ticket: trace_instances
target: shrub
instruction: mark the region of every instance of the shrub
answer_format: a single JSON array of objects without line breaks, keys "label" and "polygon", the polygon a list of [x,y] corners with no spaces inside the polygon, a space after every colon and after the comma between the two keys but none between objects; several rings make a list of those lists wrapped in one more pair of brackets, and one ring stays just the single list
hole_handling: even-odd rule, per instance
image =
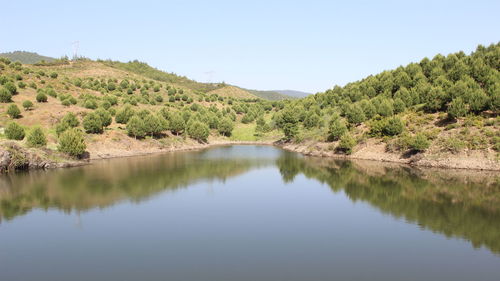
[{"label": "shrub", "polygon": [[410,143],[410,147],[415,151],[421,152],[426,150],[430,146],[430,142],[425,134],[421,133],[417,133]]},{"label": "shrub", "polygon": [[128,120],[126,127],[128,135],[137,138],[141,138],[145,136],[144,123],[142,119],[139,116],[135,115]]},{"label": "shrub", "polygon": [[150,134],[151,136],[158,135],[163,131],[167,129],[168,125],[167,121],[163,118],[163,116],[155,114],[149,114],[144,117],[144,130],[146,134]]},{"label": "shrub", "polygon": [[50,78],[55,79],[58,77],[58,73],[54,72],[53,72],[51,73],[50,74]]},{"label": "shrub", "polygon": [[25,136],[25,130],[18,124],[14,122],[12,122],[8,124],[5,130],[5,136],[8,138],[6,139],[17,140],[23,140]]},{"label": "shrub", "polygon": [[35,128],[31,130],[27,138],[27,142],[28,146],[33,147],[42,147],[46,145],[47,144],[47,140],[45,135],[43,131],[40,127],[35,127]]},{"label": "shrub", "polygon": [[85,153],[86,146],[85,141],[83,134],[81,130],[76,128],[71,129],[67,130],[60,135],[59,140],[58,150],[62,152],[70,155],[74,157],[79,157]]},{"label": "shrub", "polygon": [[347,132],[347,128],[343,121],[340,117],[337,117],[332,120],[329,127],[329,134],[328,139],[331,140],[338,140]]},{"label": "shrub", "polygon": [[176,114],[172,116],[170,122],[170,129],[174,134],[178,135],[184,131],[186,126],[184,119],[179,115],[181,114]]},{"label": "shrub", "polygon": [[99,115],[100,114],[94,113],[96,112],[92,112],[87,114],[84,118],[82,123],[86,133],[92,133],[96,134],[104,132],[103,131],[103,126],[102,121]]},{"label": "shrub", "polygon": [[25,110],[28,111],[33,109],[33,105],[34,106],[32,102],[28,100],[25,100],[22,105]]},{"label": "shrub", "polygon": [[459,117],[462,117],[466,115],[468,110],[467,106],[461,97],[460,97],[453,99],[451,103],[448,106],[448,116],[455,119]]},{"label": "shrub", "polygon": [[41,92],[39,92],[36,97],[36,101],[40,103],[44,103],[47,102],[47,95],[45,93]]},{"label": "shrub", "polygon": [[21,81],[21,82],[18,83],[18,87],[21,89],[25,89],[27,85],[27,84]]},{"label": "shrub", "polygon": [[356,104],[354,105],[349,107],[346,113],[346,116],[349,123],[352,124],[357,125],[363,122],[366,118],[364,112],[360,106]]},{"label": "shrub", "polygon": [[71,106],[71,103],[69,99],[65,99],[63,100],[62,100],[61,104],[64,106]]},{"label": "shrub", "polygon": [[402,133],[404,129],[404,123],[401,119],[397,117],[395,117],[387,119],[382,130],[383,134],[387,136],[393,136],[398,135]]},{"label": "shrub", "polygon": [[94,112],[98,114],[102,122],[102,126],[104,127],[108,127],[112,122],[112,117],[110,113],[105,109],[103,108],[99,108]]},{"label": "shrub", "polygon": [[11,104],[7,109],[7,113],[10,117],[14,119],[22,117],[21,116],[21,112],[17,105],[13,104]]},{"label": "shrub", "polygon": [[134,114],[134,110],[129,106],[125,106],[119,110],[118,111],[115,116],[115,121],[118,123],[123,124],[127,124],[130,119]]},{"label": "shrub", "polygon": [[8,90],[11,95],[13,95],[17,94],[17,89],[16,85],[12,82],[8,81],[10,82],[8,82],[4,84],[4,88]]},{"label": "shrub", "polygon": [[209,135],[209,127],[205,124],[198,121],[193,121],[188,127],[188,135],[192,138],[200,142],[206,142]]},{"label": "shrub", "polygon": [[344,134],[340,139],[339,145],[338,145],[337,149],[347,154],[351,154],[352,152],[352,150],[356,144],[356,141],[350,134],[346,133],[348,134]]},{"label": "shrub", "polygon": [[234,126],[232,120],[226,117],[227,118],[221,119],[223,120],[219,123],[218,130],[219,134],[223,135],[224,136],[230,136],[233,130]]},{"label": "shrub", "polygon": [[318,126],[320,121],[320,117],[315,113],[312,113],[307,116],[303,123],[304,123],[304,127],[309,128],[317,127]]},{"label": "shrub", "polygon": [[0,87],[0,102],[5,103],[11,102],[12,100],[12,95],[6,88],[2,87],[1,89]]},{"label": "shrub", "polygon": [[93,99],[89,99],[85,101],[84,106],[85,108],[90,109],[96,109],[98,106],[97,101]]}]

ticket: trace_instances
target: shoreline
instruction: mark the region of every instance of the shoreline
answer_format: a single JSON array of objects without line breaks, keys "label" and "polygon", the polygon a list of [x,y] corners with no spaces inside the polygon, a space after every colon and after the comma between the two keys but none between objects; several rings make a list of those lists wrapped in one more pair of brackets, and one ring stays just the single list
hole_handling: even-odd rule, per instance
[{"label": "shoreline", "polygon": [[[19,147],[20,151],[26,154],[28,162],[21,170],[51,169],[76,167],[80,166],[89,165],[96,161],[109,159],[133,157],[163,154],[172,152],[191,151],[200,150],[218,146],[241,145],[265,145],[278,147],[284,150],[299,153],[305,156],[323,158],[349,160],[358,160],[389,163],[415,168],[426,168],[469,171],[481,171],[500,172],[500,164],[498,160],[490,159],[485,157],[479,158],[480,162],[469,163],[466,155],[457,155],[451,162],[449,157],[439,157],[439,155],[428,155],[416,154],[411,157],[404,158],[400,155],[386,152],[364,153],[362,148],[351,155],[339,154],[331,150],[326,149],[325,144],[317,143],[302,143],[298,144],[290,143],[285,143],[278,141],[232,141],[214,140],[208,143],[187,143],[165,147],[155,147],[144,150],[125,150],[121,149],[103,152],[90,150],[90,154],[89,158],[81,160],[72,160],[68,159],[61,161],[51,161],[40,157],[38,153]],[[0,169],[5,172],[12,171],[10,164],[5,160],[7,151],[2,151],[0,154]]]}]

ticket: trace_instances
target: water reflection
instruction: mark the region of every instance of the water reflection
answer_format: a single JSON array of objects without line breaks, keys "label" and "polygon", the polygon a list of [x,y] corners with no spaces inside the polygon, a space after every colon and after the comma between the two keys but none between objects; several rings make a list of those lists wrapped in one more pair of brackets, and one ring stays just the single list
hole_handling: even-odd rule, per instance
[{"label": "water reflection", "polygon": [[[12,220],[36,208],[45,210],[52,208],[66,212],[83,211],[95,208],[104,208],[125,200],[139,202],[163,192],[187,187],[198,182],[223,181],[255,169],[272,166],[277,167],[284,182],[292,182],[300,174],[328,185],[333,192],[343,192],[353,201],[367,202],[382,212],[418,225],[425,229],[451,237],[466,239],[475,247],[485,246],[493,252],[500,253],[500,187],[497,174],[453,171],[422,170],[370,162],[356,162],[304,157],[297,154],[267,147],[233,146],[194,152],[173,153],[161,155],[100,161],[90,166],[50,171],[40,171],[0,176],[0,220]],[[258,184],[265,184],[265,179],[255,179]]]}]

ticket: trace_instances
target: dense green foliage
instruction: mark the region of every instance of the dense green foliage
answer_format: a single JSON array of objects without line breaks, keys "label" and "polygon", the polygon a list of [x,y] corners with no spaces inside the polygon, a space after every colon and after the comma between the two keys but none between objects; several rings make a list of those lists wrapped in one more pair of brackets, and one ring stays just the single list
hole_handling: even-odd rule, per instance
[{"label": "dense green foliage", "polygon": [[13,104],[11,104],[7,109],[7,113],[10,117],[14,119],[22,117],[21,116],[21,112],[17,105]]},{"label": "dense green foliage", "polygon": [[8,138],[6,139],[17,140],[23,140],[25,136],[25,130],[18,124],[14,122],[10,122],[5,129],[5,136]]},{"label": "dense green foliage", "polygon": [[27,144],[31,147],[42,147],[46,145],[47,143],[47,139],[44,132],[43,131],[40,127],[36,127],[30,131],[27,138]]},{"label": "dense green foliage", "polygon": [[86,146],[85,141],[83,134],[81,130],[77,128],[73,128],[65,131],[60,135],[59,140],[58,150],[71,156],[75,157],[79,157],[85,153]]}]

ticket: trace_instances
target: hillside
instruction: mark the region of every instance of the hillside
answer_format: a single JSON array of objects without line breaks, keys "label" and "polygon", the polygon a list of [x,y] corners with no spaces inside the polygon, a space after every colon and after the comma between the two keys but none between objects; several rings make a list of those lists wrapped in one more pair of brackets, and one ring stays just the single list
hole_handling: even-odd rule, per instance
[{"label": "hillside", "polygon": [[475,52],[469,55],[459,52],[444,56],[440,54],[431,59],[425,58],[417,63],[413,63],[350,83],[343,87],[336,86],[324,92],[294,101],[274,116],[275,123],[285,132],[288,148],[314,155],[347,155],[352,158],[371,159],[434,166],[493,169],[499,170],[500,132],[500,120],[498,116],[500,108],[500,43],[486,47],[478,46]]},{"label": "hillside", "polygon": [[307,95],[311,95],[311,93],[304,92],[300,91],[292,90],[273,90],[273,92],[276,92],[281,94],[284,95],[296,98],[303,98],[309,96]]},{"label": "hillside", "polygon": [[[0,124],[3,128],[2,137],[10,141],[0,141],[0,154],[7,155],[15,167],[26,167],[25,162],[29,158],[71,159],[77,157],[103,158],[196,147],[209,143],[224,143],[238,141],[276,143],[288,149],[311,155],[378,160],[428,166],[499,170],[500,132],[500,43],[486,47],[480,46],[470,55],[460,52],[445,56],[440,55],[362,79],[342,87],[336,86],[324,92],[298,99],[288,99],[275,92],[280,100],[270,101],[255,97],[259,91],[251,91],[228,85],[199,83],[184,77],[160,71],[140,62],[122,63],[81,59],[76,61],[61,60],[56,63],[25,65],[0,58]],[[13,148],[17,145],[27,150],[18,155]]]},{"label": "hillside", "polygon": [[51,62],[55,60],[55,58],[40,55],[34,52],[18,51],[13,51],[15,52],[1,53],[0,52],[0,57],[6,58],[14,62],[18,61],[24,64],[34,64],[43,61],[47,62]]},{"label": "hillside", "polygon": [[245,90],[256,96],[267,100],[272,100],[277,101],[282,100],[291,99],[292,97],[273,91],[270,91],[254,90],[247,89]]},{"label": "hillside", "polygon": [[[271,112],[279,109],[281,104],[256,98],[238,97],[236,93],[231,93],[235,88],[230,86],[227,93],[221,88],[216,92],[205,92],[191,88],[192,82],[181,78],[167,83],[145,76],[137,71],[130,71],[125,68],[112,66],[105,62],[85,60],[43,65],[25,65],[0,58],[0,123],[4,132],[1,136],[10,141],[0,143],[0,150],[12,151],[10,142],[30,150],[23,154],[23,159],[30,158],[34,148],[44,147],[49,148],[39,153],[52,159],[60,159],[85,156],[84,150],[93,158],[141,154],[195,146],[211,141],[255,140],[255,120],[260,119],[265,128],[258,130],[258,139],[274,138],[281,134],[276,130],[271,132],[269,122]],[[61,147],[65,141],[79,144],[71,150]]]}]

